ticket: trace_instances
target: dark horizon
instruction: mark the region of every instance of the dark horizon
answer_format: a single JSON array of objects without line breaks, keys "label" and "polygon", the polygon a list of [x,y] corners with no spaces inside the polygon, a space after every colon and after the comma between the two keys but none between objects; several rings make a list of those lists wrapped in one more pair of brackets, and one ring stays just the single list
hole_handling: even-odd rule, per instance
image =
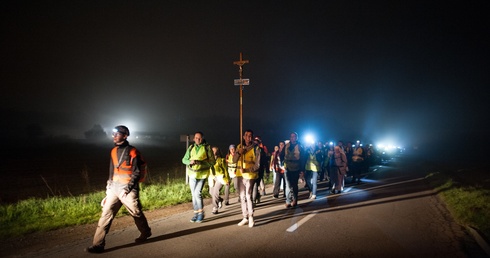
[{"label": "dark horizon", "polygon": [[486,135],[490,130],[487,113],[489,94],[489,21],[482,1],[460,4],[438,1],[434,2],[418,1],[406,3],[306,1],[295,3],[252,2],[242,3],[229,2],[217,4],[200,2],[158,1],[137,2],[103,1],[63,2],[7,1],[1,10],[2,56],[0,81],[3,86],[0,115],[7,118],[0,132],[4,139],[22,138],[40,127],[46,136],[84,138],[84,133],[98,123],[108,132],[115,125],[126,124],[131,130],[176,135],[204,131],[210,141],[235,143],[239,141],[239,88],[232,83],[238,76],[238,67],[232,63],[238,60],[240,52],[249,63],[243,66],[244,78],[250,79],[250,85],[244,88],[244,130],[250,128],[270,145],[287,138],[292,130],[302,135],[310,133],[323,141],[336,140],[391,141],[404,146],[472,141],[476,144],[488,142]]}]

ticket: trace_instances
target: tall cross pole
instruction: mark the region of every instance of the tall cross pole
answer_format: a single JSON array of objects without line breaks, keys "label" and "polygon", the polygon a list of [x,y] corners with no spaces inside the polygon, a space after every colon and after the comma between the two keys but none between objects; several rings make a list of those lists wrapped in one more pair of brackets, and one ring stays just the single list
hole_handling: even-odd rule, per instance
[{"label": "tall cross pole", "polygon": [[238,61],[233,62],[234,65],[238,65],[239,67],[240,93],[240,136],[239,140],[240,139],[239,143],[242,143],[242,138],[243,132],[242,134],[243,128],[243,84],[244,86],[243,81],[242,74],[243,70],[242,66],[245,64],[249,63],[249,60],[243,60],[242,58],[242,54],[240,51],[240,60]]}]

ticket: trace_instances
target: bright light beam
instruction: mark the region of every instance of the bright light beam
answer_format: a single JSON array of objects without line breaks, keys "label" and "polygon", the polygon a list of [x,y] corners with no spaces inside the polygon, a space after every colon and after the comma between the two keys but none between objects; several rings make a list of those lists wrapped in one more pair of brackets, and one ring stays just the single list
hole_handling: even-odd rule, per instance
[{"label": "bright light beam", "polygon": [[306,143],[310,144],[314,144],[315,142],[315,141],[314,137],[310,134],[309,134],[305,136],[305,139]]}]

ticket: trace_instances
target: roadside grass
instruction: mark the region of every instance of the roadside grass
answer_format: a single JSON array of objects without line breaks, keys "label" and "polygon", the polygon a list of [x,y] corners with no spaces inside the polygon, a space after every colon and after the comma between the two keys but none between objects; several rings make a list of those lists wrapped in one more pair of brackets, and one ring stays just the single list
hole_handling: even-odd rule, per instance
[{"label": "roadside grass", "polygon": [[428,178],[435,190],[439,192],[439,195],[446,205],[454,218],[459,224],[471,227],[481,232],[486,239],[490,239],[490,177],[485,172],[485,168],[470,169],[453,171],[436,172],[429,174]]},{"label": "roadside grass", "polygon": [[[4,204],[0,205],[0,240],[36,232],[43,232],[66,227],[93,223],[98,221],[101,211],[100,201],[105,197],[105,190],[78,196],[65,197],[57,196],[51,197],[44,199],[36,198],[32,198],[20,201],[14,204]],[[149,211],[183,203],[191,202],[191,195],[190,190],[184,179],[167,179],[154,180],[150,183],[141,185],[140,196],[144,211]],[[208,184],[206,184],[203,190],[203,194],[204,198],[210,198]],[[116,217],[129,215],[125,208],[121,208]],[[230,192],[235,192],[235,188],[231,187]]]}]

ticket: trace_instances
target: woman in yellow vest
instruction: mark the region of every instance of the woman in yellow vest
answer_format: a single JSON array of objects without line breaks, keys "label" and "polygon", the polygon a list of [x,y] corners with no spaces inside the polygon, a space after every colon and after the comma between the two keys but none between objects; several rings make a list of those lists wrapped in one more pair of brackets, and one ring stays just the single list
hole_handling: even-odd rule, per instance
[{"label": "woman in yellow vest", "polygon": [[237,181],[240,191],[240,197],[243,219],[238,224],[238,226],[242,226],[248,223],[249,227],[253,227],[255,223],[253,218],[254,208],[252,200],[252,192],[255,181],[258,177],[258,172],[260,164],[261,149],[252,141],[253,137],[253,131],[249,129],[244,132],[243,139],[244,143],[237,146],[237,154],[234,158],[234,162],[238,163],[237,169],[241,175]]},{"label": "woman in yellow vest", "polygon": [[230,178],[229,177],[225,159],[222,156],[220,151],[218,147],[214,146],[212,149],[216,162],[214,166],[214,185],[211,191],[212,201],[213,207],[212,214],[218,214],[218,209],[220,209],[222,205],[223,200],[220,195],[221,188],[225,185],[229,185]]},{"label": "woman in yellow vest", "polygon": [[316,199],[317,185],[318,174],[321,170],[321,163],[323,160],[323,154],[319,148],[312,144],[308,147],[306,164],[305,167],[305,180],[308,186],[310,193],[310,199]]},{"label": "woman in yellow vest", "polygon": [[[229,151],[225,158],[228,171],[228,174],[230,178],[231,182],[235,188],[236,193],[239,193],[239,190],[237,182],[237,163],[232,161],[234,160],[233,159],[236,154],[236,146],[232,143],[229,147]],[[224,199],[225,205],[229,205],[230,184],[226,184],[228,185],[225,185],[225,194]],[[241,178],[241,173],[240,176]]]},{"label": "woman in yellow vest", "polygon": [[202,132],[196,132],[194,135],[194,143],[190,145],[182,159],[182,163],[186,165],[186,172],[189,178],[189,184],[192,196],[192,202],[194,210],[194,215],[189,222],[195,223],[193,222],[201,223],[204,217],[202,191],[210,172],[211,167],[213,167],[215,163],[214,155],[209,144],[204,140],[204,136]]}]

